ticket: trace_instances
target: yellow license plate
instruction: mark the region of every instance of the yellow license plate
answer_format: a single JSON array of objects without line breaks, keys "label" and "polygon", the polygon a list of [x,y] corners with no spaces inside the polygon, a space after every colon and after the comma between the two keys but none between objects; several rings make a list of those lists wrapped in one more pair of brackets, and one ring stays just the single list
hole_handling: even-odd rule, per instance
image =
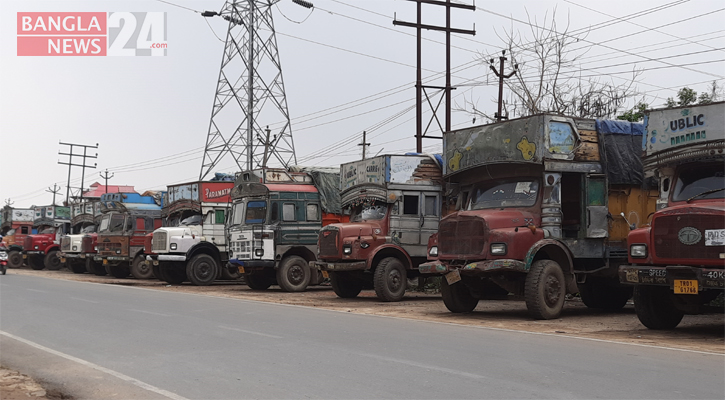
[{"label": "yellow license plate", "polygon": [[108,264],[108,260],[107,259],[103,259],[102,263],[103,265],[107,265]]},{"label": "yellow license plate", "polygon": [[674,280],[674,294],[698,294],[698,280]]},{"label": "yellow license plate", "polygon": [[320,271],[322,272],[322,276],[326,279],[329,279],[329,275],[328,271]]},{"label": "yellow license plate", "polygon": [[238,267],[239,273],[244,274],[245,272],[245,271],[244,267],[240,266]]},{"label": "yellow license plate", "polygon": [[60,258],[61,263],[65,263],[66,261],[66,259],[64,258]]},{"label": "yellow license plate", "polygon": [[28,256],[25,254],[22,255],[23,259],[27,259]]}]

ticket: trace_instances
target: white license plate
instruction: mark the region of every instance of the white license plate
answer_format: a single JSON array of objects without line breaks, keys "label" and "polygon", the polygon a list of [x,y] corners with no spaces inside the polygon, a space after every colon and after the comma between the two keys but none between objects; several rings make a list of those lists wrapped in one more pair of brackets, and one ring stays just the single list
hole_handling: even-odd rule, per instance
[{"label": "white license plate", "polygon": [[715,229],[713,230],[705,230],[705,246],[725,246],[725,229]]},{"label": "white license plate", "polygon": [[451,285],[461,280],[460,273],[458,269],[456,269],[446,274],[445,277],[447,281],[448,284]]}]

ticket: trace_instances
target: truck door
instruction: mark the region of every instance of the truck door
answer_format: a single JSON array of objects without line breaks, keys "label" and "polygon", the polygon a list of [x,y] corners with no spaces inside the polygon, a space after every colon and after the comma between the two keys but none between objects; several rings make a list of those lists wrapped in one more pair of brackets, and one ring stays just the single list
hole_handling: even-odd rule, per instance
[{"label": "truck door", "polygon": [[586,176],[586,189],[584,194],[586,209],[586,238],[604,238],[608,237],[608,193],[606,176],[599,174],[590,174]]},{"label": "truck door", "polygon": [[411,256],[425,256],[428,239],[437,229],[440,216],[440,194],[436,192],[422,192],[404,191],[397,205],[397,212],[394,210],[390,220],[391,232],[397,239],[400,244],[405,246]]},{"label": "truck door", "polygon": [[421,231],[420,236],[420,244],[427,246],[428,240],[431,235],[437,232],[441,213],[441,195],[437,192],[423,192],[421,198],[421,223],[420,227]]}]

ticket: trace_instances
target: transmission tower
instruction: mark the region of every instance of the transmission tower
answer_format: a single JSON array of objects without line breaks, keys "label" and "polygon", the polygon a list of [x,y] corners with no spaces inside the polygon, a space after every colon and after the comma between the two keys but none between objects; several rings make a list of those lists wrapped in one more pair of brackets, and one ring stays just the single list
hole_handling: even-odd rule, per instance
[{"label": "transmission tower", "polygon": [[[228,0],[220,12],[208,11],[201,14],[206,17],[219,16],[229,21],[217,87],[200,174],[201,181],[215,169],[223,159],[232,158],[240,170],[254,169],[265,164],[265,158],[275,159],[284,167],[296,163],[296,159],[279,54],[272,15],[272,6],[280,0]],[[267,136],[264,126],[272,124],[278,128],[271,130],[275,138],[271,143],[261,143],[255,138]],[[265,157],[265,147],[268,153]]]}]

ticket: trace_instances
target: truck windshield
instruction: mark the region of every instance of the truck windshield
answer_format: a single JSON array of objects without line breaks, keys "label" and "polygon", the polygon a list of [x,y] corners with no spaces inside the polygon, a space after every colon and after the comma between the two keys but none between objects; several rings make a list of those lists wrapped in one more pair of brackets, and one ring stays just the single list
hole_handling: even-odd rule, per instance
[{"label": "truck windshield", "polygon": [[266,201],[249,201],[247,204],[246,216],[245,217],[245,224],[255,224],[264,223],[266,214]]},{"label": "truck windshield", "polygon": [[15,235],[16,231],[15,229],[12,229],[8,231],[5,235],[6,236],[11,236]]},{"label": "truck windshield", "polygon": [[99,232],[103,232],[108,230],[109,220],[110,222],[110,216],[108,215],[104,215],[101,220],[99,226]]},{"label": "truck windshield", "polygon": [[44,229],[39,233],[44,234],[54,234],[55,232],[55,228],[47,228],[45,229]]},{"label": "truck windshield", "polygon": [[686,169],[680,172],[674,188],[672,199],[674,201],[681,201],[693,199],[720,199],[725,198],[725,171],[722,164],[712,164],[703,166],[701,165],[696,168],[692,168]]},{"label": "truck windshield", "polygon": [[232,210],[232,216],[231,223],[233,226],[237,226],[242,224],[244,213],[244,203],[237,203],[233,205]]},{"label": "truck windshield", "polygon": [[92,233],[96,231],[96,226],[94,225],[90,225],[83,228],[80,233]]},{"label": "truck windshield", "polygon": [[387,212],[388,207],[386,203],[382,205],[362,205],[354,207],[351,214],[351,222],[359,222],[365,220],[380,220],[384,218]]},{"label": "truck windshield", "polygon": [[110,218],[109,227],[108,231],[113,232],[121,232],[123,231],[125,216],[122,214],[113,214]]},{"label": "truck windshield", "polygon": [[479,184],[473,189],[470,206],[470,209],[482,209],[512,207],[527,207],[532,206],[536,203],[539,185],[538,181],[532,178],[520,180],[520,178],[515,180],[511,179],[491,181]]},{"label": "truck windshield", "polygon": [[201,225],[202,221],[202,216],[200,215],[193,215],[182,220],[180,224],[181,226],[196,225]]}]

